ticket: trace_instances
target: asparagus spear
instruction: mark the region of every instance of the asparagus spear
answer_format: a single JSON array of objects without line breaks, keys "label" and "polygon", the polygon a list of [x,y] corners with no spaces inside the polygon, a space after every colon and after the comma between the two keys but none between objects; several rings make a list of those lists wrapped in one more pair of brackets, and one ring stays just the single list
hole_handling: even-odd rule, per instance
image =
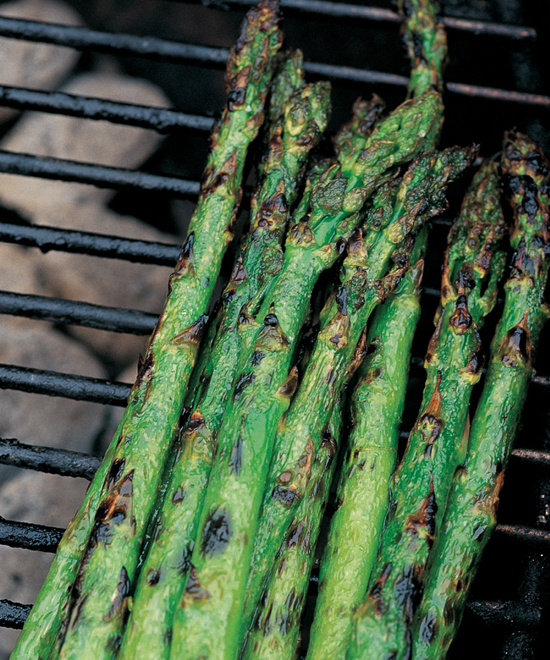
[{"label": "asparagus spear", "polygon": [[359,372],[359,379],[353,393],[352,408],[354,423],[341,473],[337,494],[337,509],[331,521],[329,536],[321,564],[318,595],[307,658],[345,658],[351,629],[351,617],[355,607],[361,600],[366,590],[389,500],[389,480],[396,464],[400,425],[403,409],[414,329],[420,316],[420,291],[427,235],[426,227],[416,241],[412,267],[389,299],[377,309],[367,335],[368,352]]},{"label": "asparagus spear", "polygon": [[481,397],[472,425],[466,463],[455,475],[441,531],[434,546],[424,594],[415,619],[413,635],[415,659],[444,659],[461,620],[467,596],[485,546],[496,524],[496,513],[506,465],[518,427],[530,380],[541,330],[550,313],[544,299],[550,265],[549,236],[550,199],[548,193],[549,164],[540,148],[525,135],[506,133],[502,158],[502,168],[508,196],[515,213],[510,240],[515,251],[508,280],[505,285],[505,300],[504,309],[492,342],[491,356]]},{"label": "asparagus spear", "polygon": [[[256,534],[252,564],[254,568],[247,585],[247,602],[254,606],[287,526],[301,498],[309,477],[311,457],[315,456],[321,432],[328,420],[335,399],[362,358],[363,332],[371,313],[378,303],[386,298],[409,267],[409,261],[413,240],[402,245],[406,237],[419,231],[425,221],[442,210],[447,185],[469,165],[476,150],[452,148],[440,153],[422,155],[412,163],[402,180],[385,185],[376,195],[368,215],[364,237],[359,231],[348,244],[349,253],[344,262],[338,295],[327,303],[326,322],[318,336],[311,360],[290,409],[280,425],[275,442],[275,450],[262,505],[262,517]],[[396,266],[388,275],[388,267],[393,253]]]},{"label": "asparagus spear", "polygon": [[[279,420],[288,405],[296,384],[296,372],[288,373],[298,334],[303,325],[313,287],[320,273],[334,262],[341,246],[357,224],[364,201],[388,170],[418,153],[440,123],[440,96],[429,92],[418,99],[408,101],[382,122],[368,139],[358,139],[356,150],[322,175],[311,195],[311,211],[290,229],[286,242],[284,262],[281,272],[274,278],[253,321],[257,326],[257,333],[251,351],[243,352],[237,378],[219,435],[220,450],[212,472],[199,527],[198,539],[193,552],[191,578],[175,613],[171,658],[234,658],[242,643],[238,615],[241,611],[260,504],[271,454],[270,447]],[[239,455],[238,467],[232,457]]]},{"label": "asparagus spear", "polygon": [[412,97],[431,89],[443,92],[443,72],[447,56],[446,32],[443,26],[438,20],[438,2],[434,0],[398,0],[399,13],[404,17],[402,31],[411,64],[411,76],[409,84],[409,96]]},{"label": "asparagus spear", "polygon": [[[84,503],[64,537],[58,556],[14,657],[46,656],[63,611],[64,618],[60,637],[62,657],[109,657],[114,654],[126,606],[129,585],[132,579],[150,506],[154,502],[158,480],[177,426],[183,395],[195,359],[211,296],[219,271],[223,254],[232,236],[232,226],[240,195],[239,191],[246,151],[262,123],[264,102],[276,52],[282,42],[278,26],[278,4],[273,0],[265,0],[255,9],[251,10],[237,46],[229,57],[227,73],[228,102],[221,122],[213,133],[212,146],[198,204],[181,257],[170,280],[169,292],[162,315],[151,339],[123,419],[102,467],[96,475]],[[78,571],[76,580],[68,598],[68,587]],[[84,551],[83,564],[79,570],[77,565]],[[90,650],[82,651],[86,643]]]},{"label": "asparagus spear", "polygon": [[459,217],[451,230],[443,269],[441,304],[425,363],[427,377],[420,414],[410,435],[405,455],[392,478],[390,506],[385,530],[381,539],[376,563],[370,579],[367,595],[354,617],[351,645],[347,658],[398,659],[410,657],[412,640],[411,626],[433,538],[439,529],[453,474],[464,459],[469,426],[468,407],[471,390],[480,377],[483,359],[478,329],[495,302],[498,282],[503,266],[503,254],[497,246],[505,228],[499,203],[498,182],[494,165],[490,163],[481,168],[467,194]]},{"label": "asparagus spear", "polygon": [[[369,332],[369,343],[378,335],[375,353],[366,359],[364,369],[367,376],[361,378],[354,396],[356,427],[349,441],[347,458],[342,469],[338,495],[339,506],[331,522],[327,543],[321,565],[319,591],[308,650],[308,660],[345,657],[351,630],[351,616],[366,590],[387,508],[389,494],[387,485],[395,465],[400,421],[404,405],[412,339],[419,312],[418,280],[416,289],[410,282],[407,295],[397,296],[392,304],[388,301],[377,313]],[[398,7],[404,19],[403,30],[411,65],[409,96],[413,97],[431,89],[442,90],[443,69],[446,56],[446,35],[437,18],[437,4],[426,0],[400,0]],[[369,456],[373,457],[370,470],[357,470]]]},{"label": "asparagus spear", "polygon": [[[218,333],[202,380],[207,387],[182,436],[177,459],[172,468],[168,488],[153,532],[154,536],[143,564],[119,658],[169,658],[172,612],[188,578],[190,557],[203,498],[216,448],[216,433],[221,423],[228,392],[227,383],[231,383],[235,375],[241,343],[248,327],[246,309],[279,269],[282,261],[281,244],[290,206],[296,199],[302,171],[310,150],[316,145],[328,122],[330,89],[327,82],[304,86],[301,59],[299,55],[291,59],[283,74],[285,81],[289,78],[301,87],[287,101],[284,114],[273,128],[267,159],[263,166],[263,182],[252,204],[252,228],[246,239],[231,280],[224,294],[223,314],[218,326]],[[274,103],[279,101],[280,93],[275,95]]]},{"label": "asparagus spear", "polygon": [[276,560],[270,579],[262,598],[262,610],[247,641],[242,660],[260,659],[265,660],[291,660],[296,657],[300,621],[305,602],[312,565],[315,557],[315,549],[320,529],[320,522],[326,507],[342,432],[342,402],[338,401],[335,406],[328,425],[323,434],[318,453],[312,463],[311,474],[303,499],[289,528]]}]

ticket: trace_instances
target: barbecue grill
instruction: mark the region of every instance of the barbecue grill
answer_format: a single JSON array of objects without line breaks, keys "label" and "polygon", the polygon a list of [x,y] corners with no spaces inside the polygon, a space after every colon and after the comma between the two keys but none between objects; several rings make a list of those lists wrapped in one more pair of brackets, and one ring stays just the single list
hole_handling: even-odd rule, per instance
[{"label": "barbecue grill", "polygon": [[[512,456],[499,511],[500,524],[490,542],[472,592],[463,624],[449,657],[458,659],[465,651],[474,658],[522,660],[547,657],[548,631],[545,623],[550,614],[550,521],[545,499],[550,497],[550,406],[546,405],[550,391],[550,350],[543,341],[524,416],[524,425]],[[550,104],[542,58],[546,20],[544,3],[497,0],[448,1],[442,5],[448,30],[450,61],[447,71],[446,120],[442,145],[480,143],[483,157],[498,152],[504,129],[515,127],[528,133],[549,151]],[[333,131],[346,118],[355,97],[378,91],[392,107],[402,100],[407,83],[407,62],[399,41],[399,18],[384,0],[381,7],[314,0],[281,0],[288,44],[304,49],[308,78],[331,79],[334,92]],[[104,15],[91,9],[94,4],[74,1],[92,28],[69,27],[0,17],[0,36],[67,46],[89,53],[106,53],[119,57],[128,72],[140,74],[183,65],[212,75],[215,86],[228,54],[228,48],[182,43],[189,34],[167,34],[167,22],[157,21],[158,34],[150,38],[128,33],[128,19],[119,33],[105,30]],[[38,110],[149,128],[170,134],[167,141],[185,138],[185,154],[203,154],[212,122],[210,100],[197,91],[186,112],[113,102],[63,94],[0,86],[0,104],[20,110]],[[165,199],[196,197],[203,163],[159,159],[144,171],[133,171],[0,151],[0,172],[84,183],[125,192],[118,198],[122,206],[136,195],[155,204]],[[0,222],[0,240],[42,250],[57,250],[145,264],[173,266],[180,246],[127,239],[111,236],[5,221]],[[139,335],[149,335],[156,321],[154,314],[80,302],[0,291],[0,313],[40,320]],[[130,384],[9,365],[0,365],[0,388],[124,407]],[[403,424],[403,438],[414,421],[423,379],[421,367],[437,302],[442,251],[452,212],[457,209],[458,193],[448,215],[433,223],[423,299],[424,312],[415,341],[409,400]],[[97,457],[40,446],[40,437],[32,447],[12,439],[0,439],[0,463],[59,475],[61,489],[63,476],[91,479],[100,462]],[[53,552],[64,530],[0,518],[0,544],[49,553]],[[179,3],[160,0],[144,5],[188,17],[194,11],[201,20],[229,10],[229,26],[237,26],[250,2],[233,0]],[[0,626],[20,629],[32,605],[0,600]],[[307,625],[316,591],[315,573],[312,578],[303,638],[307,644]],[[237,36],[236,31],[227,38],[231,44]],[[175,107],[187,107],[182,97]]]}]

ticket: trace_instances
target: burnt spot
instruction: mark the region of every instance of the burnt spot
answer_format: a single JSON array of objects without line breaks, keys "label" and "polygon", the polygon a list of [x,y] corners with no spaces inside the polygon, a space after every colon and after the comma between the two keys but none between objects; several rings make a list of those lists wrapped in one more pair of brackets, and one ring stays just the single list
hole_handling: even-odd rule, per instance
[{"label": "burnt spot", "polygon": [[290,508],[299,497],[299,495],[294,488],[287,488],[280,486],[276,486],[272,493],[272,499],[277,502],[288,508]]},{"label": "burnt spot", "polygon": [[230,287],[224,292],[222,297],[224,302],[229,303],[233,300],[236,294],[236,290],[234,288]]},{"label": "burnt spot", "polygon": [[336,380],[337,376],[337,374],[334,369],[329,369],[327,373],[325,378],[325,382],[331,387],[333,386]]},{"label": "burnt spot", "polygon": [[227,100],[227,107],[230,112],[232,112],[244,104],[246,99],[246,93],[251,70],[251,66],[245,66],[235,75],[231,81],[231,87],[228,93]]},{"label": "burnt spot", "polygon": [[427,444],[426,450],[431,456],[431,446],[436,441],[440,434],[443,426],[443,422],[440,416],[442,403],[441,396],[439,389],[442,376],[440,371],[438,371],[436,384],[434,391],[426,409],[417,422],[416,427]]},{"label": "burnt spot", "polygon": [[223,508],[219,508],[209,515],[204,525],[201,542],[201,553],[206,556],[214,556],[223,552],[231,540],[232,534],[231,516],[228,510]]},{"label": "burnt spot", "polygon": [[241,374],[236,383],[233,394],[233,401],[237,400],[241,397],[244,390],[247,386],[253,384],[255,380],[255,374],[251,371]]},{"label": "burnt spot", "polygon": [[263,322],[264,327],[277,327],[279,324],[278,319],[276,315],[272,313],[270,313],[265,316],[264,323]]},{"label": "burnt spot", "polygon": [[165,644],[169,649],[170,647],[172,642],[173,634],[173,629],[170,625],[170,627],[166,628],[163,634],[163,639]]},{"label": "burnt spot", "polygon": [[138,362],[138,374],[133,389],[135,390],[141,387],[144,382],[149,383],[153,374],[153,368],[155,365],[155,359],[151,350],[148,350],[144,359],[140,354]]},{"label": "burnt spot", "polygon": [[109,471],[107,481],[107,490],[112,490],[122,477],[126,462],[123,458],[121,459],[115,459],[112,464]]},{"label": "burnt spot", "polygon": [[111,488],[109,493],[102,501],[99,505],[96,512],[93,526],[89,541],[88,552],[91,553],[94,547],[101,543],[107,545],[111,542],[115,527],[123,523],[126,519],[132,503],[133,488],[132,484],[133,478],[133,471],[132,471],[122,478]]},{"label": "burnt spot", "polygon": [[149,569],[147,573],[147,578],[146,578],[148,586],[155,586],[159,583],[160,579],[160,569]]},{"label": "burnt spot", "polygon": [[104,618],[106,622],[110,621],[113,617],[123,613],[126,608],[126,600],[130,593],[130,580],[126,568],[123,566],[120,573],[119,580],[117,584],[114,597],[108,613]]},{"label": "burnt spot", "polygon": [[186,344],[190,345],[195,344],[200,344],[208,319],[208,315],[203,314],[193,323],[176,336],[172,338],[171,342],[177,345],[182,344]]},{"label": "burnt spot", "polygon": [[183,486],[178,486],[172,497],[172,503],[175,505],[180,503],[184,501],[185,497],[185,492],[182,487]]},{"label": "burnt spot", "polygon": [[527,362],[529,362],[532,348],[532,344],[527,319],[528,311],[526,311],[521,321],[515,326],[508,331],[506,339],[509,348]]},{"label": "burnt spot", "polygon": [[238,318],[238,327],[240,328],[241,326],[250,325],[256,322],[254,320],[246,311],[246,305],[243,305],[243,306],[240,311]]},{"label": "burnt spot", "polygon": [[262,618],[258,622],[259,626],[263,629],[264,637],[271,635],[272,631],[271,619],[273,607],[273,603],[270,603],[269,607]]},{"label": "burnt spot", "polygon": [[422,618],[420,623],[419,630],[419,637],[422,644],[426,645],[430,645],[434,639],[437,634],[438,629],[438,625],[437,618],[431,611]]},{"label": "burnt spot", "polygon": [[196,409],[191,416],[188,422],[187,428],[188,432],[195,432],[204,427],[205,421],[203,415]]},{"label": "burnt spot", "polygon": [[330,459],[334,457],[337,451],[337,444],[335,440],[332,435],[328,426],[326,426],[322,433],[322,439],[321,443],[320,448],[327,451],[328,457]]},{"label": "burnt spot", "polygon": [[295,367],[293,367],[290,372],[284,383],[279,387],[278,393],[283,396],[290,398],[294,395],[298,385],[298,369]]},{"label": "burnt spot", "polygon": [[336,300],[338,312],[346,317],[348,314],[347,309],[347,305],[348,291],[346,287],[339,287],[338,292],[336,296]]},{"label": "burnt spot", "polygon": [[239,436],[236,442],[232,447],[229,462],[229,467],[232,472],[237,476],[240,474],[242,466],[242,457],[243,441],[241,436]]},{"label": "burnt spot", "polygon": [[455,285],[458,291],[463,294],[466,291],[471,291],[475,286],[475,278],[473,273],[471,261],[463,264],[459,270],[455,283]]},{"label": "burnt spot", "polygon": [[481,341],[481,338],[476,324],[474,327],[474,332],[476,340],[476,347],[470,354],[468,358],[468,362],[466,367],[466,371],[475,376],[478,376],[482,371],[485,361],[485,355]]},{"label": "burnt spot", "polygon": [[290,549],[297,547],[300,543],[301,538],[305,528],[305,522],[302,520],[293,527],[291,529],[288,536],[287,543],[287,548]]},{"label": "burnt spot", "polygon": [[421,592],[418,577],[419,572],[415,565],[411,564],[405,568],[400,576],[396,579],[393,589],[397,604],[400,608],[407,624],[412,623],[414,613],[418,603]]},{"label": "burnt spot", "polygon": [[247,272],[243,265],[242,254],[237,261],[233,269],[230,280],[234,284],[238,284],[244,281],[248,276]]},{"label": "burnt spot", "polygon": [[189,595],[193,600],[205,600],[210,597],[210,593],[201,585],[198,577],[198,573],[195,567],[192,565],[190,572],[189,578],[186,587],[185,586],[184,599],[182,605],[185,606],[185,595]]},{"label": "burnt spot", "polygon": [[331,337],[330,337],[329,341],[336,347],[338,347],[340,340],[343,336],[343,332],[337,332],[336,334]]},{"label": "burnt spot", "polygon": [[433,482],[433,477],[431,474],[430,481],[430,489],[416,513],[408,516],[405,525],[405,530],[410,536],[417,537],[422,534],[429,548],[432,546],[435,532],[436,515],[438,509],[435,497]]},{"label": "burnt spot", "polygon": [[342,238],[340,238],[336,243],[336,250],[339,255],[343,254],[344,251],[346,247],[346,241]]},{"label": "burnt spot", "polygon": [[523,184],[523,195],[521,203],[517,210],[518,213],[526,215],[530,224],[535,224],[537,215],[539,209],[538,198],[538,188],[535,182],[529,177],[525,177]]},{"label": "burnt spot", "polygon": [[296,140],[296,145],[309,149],[314,146],[317,140],[317,136],[312,132],[301,137]]},{"label": "burnt spot", "polygon": [[216,173],[211,167],[205,170],[203,183],[201,189],[201,197],[206,197],[216,191],[216,189],[223,185],[236,173],[237,167],[237,151],[234,150]]},{"label": "burnt spot", "polygon": [[424,52],[422,37],[416,30],[412,30],[412,48],[415,60],[420,64],[425,65],[427,64],[425,57]]},{"label": "burnt spot", "polygon": [[392,569],[392,563],[386,564],[381,573],[372,587],[369,593],[369,598],[375,603],[375,616],[380,617],[384,612],[386,608],[383,599],[382,592],[390,574]]},{"label": "burnt spot", "polygon": [[265,353],[261,351],[255,351],[252,355],[250,362],[252,366],[256,366],[259,365],[265,356]]},{"label": "burnt spot", "polygon": [[472,326],[472,318],[468,309],[468,298],[464,295],[459,295],[456,302],[456,308],[449,321],[450,325],[456,330],[458,334],[463,334]]},{"label": "burnt spot", "polygon": [[357,254],[361,253],[364,249],[363,234],[361,228],[356,228],[352,233],[349,239],[347,244],[348,254]]},{"label": "burnt spot", "polygon": [[194,242],[194,232],[191,232],[187,238],[183,246],[174,271],[174,275],[180,275],[186,272],[189,262],[194,256],[193,250]]},{"label": "burnt spot", "polygon": [[107,639],[106,643],[106,647],[109,652],[113,654],[113,657],[117,655],[121,647],[122,643],[122,635],[118,634],[114,634]]},{"label": "burnt spot", "polygon": [[177,570],[180,575],[186,576],[191,566],[191,558],[193,550],[194,545],[194,541],[190,541],[184,545],[181,556],[177,564]]}]

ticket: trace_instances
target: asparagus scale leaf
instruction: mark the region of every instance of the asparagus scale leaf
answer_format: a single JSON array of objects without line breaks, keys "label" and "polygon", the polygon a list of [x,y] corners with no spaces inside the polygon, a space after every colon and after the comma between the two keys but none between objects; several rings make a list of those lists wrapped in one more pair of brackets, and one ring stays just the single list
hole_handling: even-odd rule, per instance
[{"label": "asparagus scale leaf", "polygon": [[[283,116],[272,129],[267,157],[263,167],[263,180],[253,202],[253,222],[225,293],[218,331],[201,384],[206,387],[201,400],[192,412],[186,428],[182,429],[179,445],[161,510],[151,532],[153,537],[141,570],[119,658],[169,658],[173,610],[187,580],[201,505],[217,446],[216,433],[220,426],[227,397],[228,385],[234,378],[244,332],[240,331],[240,319],[246,316],[246,307],[277,272],[282,262],[281,244],[290,206],[296,199],[300,176],[309,153],[326,127],[330,105],[328,83],[305,86],[299,72],[293,71],[291,76],[301,88],[288,98]],[[301,57],[290,59],[293,68],[301,69]]]},{"label": "asparagus scale leaf", "polygon": [[387,521],[365,599],[354,616],[351,643],[347,658],[398,659],[409,657],[412,646],[411,625],[434,536],[439,530],[453,474],[465,458],[468,423],[468,407],[471,390],[481,376],[483,357],[478,328],[496,301],[497,284],[503,268],[503,254],[497,246],[505,228],[499,203],[498,182],[494,164],[486,164],[477,174],[463,204],[460,216],[451,229],[442,278],[441,306],[436,319],[436,330],[430,342],[425,362],[426,382],[420,414],[411,432],[405,454],[391,481],[391,497]]},{"label": "asparagus scale leaf", "polygon": [[112,657],[116,652],[130,588],[151,507],[155,500],[158,481],[177,428],[184,393],[195,360],[209,305],[225,249],[232,236],[232,227],[240,195],[240,186],[247,147],[256,135],[263,120],[263,108],[276,53],[282,42],[278,26],[278,4],[272,0],[264,0],[258,7],[250,11],[236,48],[232,49],[227,68],[228,101],[221,122],[213,132],[212,145],[198,203],[181,256],[171,277],[165,306],[147,349],[123,419],[102,465],[90,487],[85,501],[62,540],[58,555],[14,656],[23,658],[46,655],[63,616],[58,642],[60,657]]},{"label": "asparagus scale leaf", "polygon": [[505,289],[504,309],[492,342],[491,356],[481,397],[471,428],[467,459],[464,466],[456,473],[440,534],[434,546],[424,593],[414,622],[414,659],[444,659],[461,620],[466,600],[483,551],[496,525],[496,511],[507,462],[518,427],[530,380],[541,330],[548,317],[548,310],[544,298],[550,264],[549,234],[550,200],[548,193],[549,164],[540,148],[526,136],[514,132],[506,134],[502,158],[502,169],[508,198],[514,210],[514,222],[511,232],[511,242],[515,251]]},{"label": "asparagus scale leaf", "polygon": [[367,334],[367,355],[359,370],[358,380],[352,394],[352,411],[353,431],[347,443],[346,455],[342,464],[337,494],[337,508],[331,522],[327,543],[321,562],[318,595],[307,654],[308,660],[345,658],[351,632],[351,618],[355,608],[363,598],[374,561],[389,499],[389,479],[396,465],[400,424],[404,405],[413,336],[420,314],[420,290],[427,237],[427,226],[416,240],[411,267],[388,300],[377,308]]},{"label": "asparagus scale leaf", "polygon": [[[355,151],[323,174],[311,195],[311,210],[290,228],[286,241],[283,266],[268,288],[258,312],[250,322],[257,324],[256,337],[249,351],[243,352],[237,378],[219,434],[220,450],[212,472],[199,525],[198,539],[193,552],[191,578],[175,612],[172,657],[181,659],[201,657],[233,659],[245,638],[238,615],[242,610],[254,536],[277,425],[288,405],[296,385],[296,375],[289,372],[298,336],[304,324],[313,288],[321,272],[333,264],[345,242],[359,222],[359,212],[365,200],[389,169],[408,160],[419,152],[440,123],[441,102],[438,93],[429,93],[404,104],[379,124],[370,137],[360,139]],[[235,451],[239,457],[238,470],[234,461]],[[208,631],[218,631],[214,639]]]}]

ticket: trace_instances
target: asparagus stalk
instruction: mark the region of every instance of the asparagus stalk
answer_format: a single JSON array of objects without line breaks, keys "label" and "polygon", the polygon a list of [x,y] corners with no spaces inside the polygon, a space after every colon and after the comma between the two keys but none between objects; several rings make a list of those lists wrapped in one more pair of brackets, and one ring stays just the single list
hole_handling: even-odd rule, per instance
[{"label": "asparagus stalk", "polygon": [[398,0],[399,13],[404,17],[402,31],[411,64],[411,75],[409,85],[409,96],[412,97],[431,89],[443,92],[443,72],[447,57],[447,46],[445,29],[438,19],[438,2],[434,0]]},{"label": "asparagus stalk", "polygon": [[[171,657],[180,659],[197,657],[234,659],[242,644],[239,617],[242,607],[255,530],[271,453],[270,447],[278,422],[288,405],[296,384],[296,372],[288,373],[298,335],[304,323],[313,287],[320,273],[334,262],[342,245],[359,221],[359,212],[365,200],[388,170],[417,154],[440,124],[440,96],[436,93],[430,93],[404,103],[366,139],[358,137],[355,151],[323,174],[311,195],[311,211],[291,228],[287,237],[282,270],[273,280],[253,321],[257,326],[256,338],[250,351],[243,352],[237,378],[219,435],[220,449],[212,472],[199,526],[198,540],[193,551],[191,578],[175,613]],[[236,452],[239,457],[238,467],[233,458]]]},{"label": "asparagus stalk", "polygon": [[411,625],[434,536],[439,530],[453,474],[464,459],[469,426],[468,407],[471,390],[480,377],[483,363],[482,349],[478,330],[485,316],[494,306],[504,256],[497,246],[505,228],[499,203],[498,182],[494,165],[490,163],[481,168],[467,194],[459,217],[451,230],[443,269],[441,304],[425,363],[427,377],[420,414],[413,429],[403,458],[392,478],[390,506],[385,530],[381,539],[376,563],[370,579],[367,595],[354,617],[351,644],[347,658],[398,659],[410,657],[412,641]]},{"label": "asparagus stalk", "polygon": [[153,537],[137,583],[132,609],[118,658],[168,658],[170,651],[171,623],[173,610],[187,580],[191,555],[202,502],[216,450],[216,433],[220,426],[228,393],[227,383],[231,383],[234,378],[242,342],[248,327],[246,309],[281,266],[282,259],[281,244],[289,209],[296,199],[302,171],[310,151],[317,143],[327,124],[330,104],[328,83],[304,86],[301,60],[299,56],[292,58],[284,70],[285,83],[288,78],[301,86],[287,101],[284,114],[273,128],[266,161],[263,166],[263,181],[252,203],[252,226],[225,292],[222,317],[218,325],[218,331],[202,381],[207,387],[180,439],[180,444],[160,513],[154,525]]},{"label": "asparagus stalk", "polygon": [[[308,659],[345,658],[351,629],[351,615],[363,598],[374,561],[388,503],[389,493],[387,485],[395,465],[400,421],[404,405],[412,339],[419,312],[419,279],[416,288],[410,283],[406,294],[396,295],[393,304],[387,302],[377,313],[369,332],[369,342],[376,352],[365,360],[364,370],[367,376],[361,378],[354,396],[356,426],[348,444],[347,458],[342,469],[338,493],[338,509],[331,522],[327,543],[321,565],[319,591],[308,650]],[[400,0],[398,7],[404,19],[403,31],[411,65],[410,98],[434,88],[441,92],[446,52],[446,34],[437,17],[437,5],[427,0]],[[372,456],[371,469],[367,471],[356,469]],[[370,343],[378,335],[377,345]]]},{"label": "asparagus stalk", "polygon": [[[387,297],[408,269],[413,240],[403,243],[406,237],[419,231],[425,221],[442,210],[447,185],[469,165],[475,150],[453,148],[440,153],[422,155],[412,163],[402,180],[389,183],[375,195],[367,220],[364,238],[361,232],[356,233],[348,245],[348,255],[344,261],[340,288],[336,297],[329,301],[324,314],[327,319],[318,336],[310,362],[291,407],[278,429],[273,460],[264,494],[261,522],[256,534],[252,564],[254,568],[247,585],[247,606],[253,608],[257,602],[265,578],[269,573],[284,532],[302,496],[309,477],[311,458],[315,456],[322,430],[328,421],[335,398],[362,359],[365,326],[375,306]],[[392,254],[397,266],[388,273]]]},{"label": "asparagus stalk", "polygon": [[549,237],[550,199],[547,192],[549,164],[540,148],[525,135],[506,133],[502,158],[502,169],[509,200],[514,210],[514,222],[511,232],[511,243],[515,251],[508,280],[505,285],[505,302],[503,312],[492,342],[491,355],[482,394],[471,428],[467,460],[455,475],[442,527],[433,549],[433,560],[429,565],[425,591],[414,622],[414,659],[444,659],[460,623],[470,586],[474,578],[484,549],[496,525],[496,513],[507,462],[518,427],[530,380],[541,330],[550,312],[543,300],[550,266]]},{"label": "asparagus stalk", "polygon": [[345,658],[351,631],[351,616],[364,595],[374,560],[389,500],[389,480],[396,464],[401,417],[403,412],[413,334],[420,315],[420,291],[427,235],[425,227],[416,241],[413,266],[387,301],[377,309],[367,335],[368,353],[359,371],[359,378],[352,397],[353,431],[348,441],[337,493],[337,509],[332,519],[327,543],[321,563],[318,597],[311,631],[307,659],[327,659]]},{"label": "asparagus stalk", "polygon": [[[232,237],[232,227],[240,196],[239,191],[247,148],[256,135],[263,120],[263,107],[276,53],[282,41],[278,25],[278,4],[273,0],[263,0],[258,7],[250,11],[238,44],[229,58],[227,72],[228,101],[221,122],[213,133],[212,145],[199,200],[181,256],[170,279],[169,292],[164,309],[151,339],[124,416],[102,466],[92,483],[85,501],[66,533],[54,565],[14,657],[46,656],[63,615],[59,639],[61,657],[112,657],[116,650],[126,609],[129,586],[132,580],[145,527],[156,493],[159,477],[177,426],[184,392],[194,363],[210,300],[225,250]],[[75,579],[73,589],[67,586]]]},{"label": "asparagus stalk", "polygon": [[322,440],[311,468],[311,475],[303,499],[289,528],[279,552],[267,586],[262,596],[262,610],[248,638],[244,652],[241,656],[242,660],[291,660],[296,657],[299,640],[299,626],[306,598],[321,520],[326,506],[336,465],[336,456],[339,449],[342,431],[342,401],[338,401],[335,406],[328,425],[324,431]]}]

